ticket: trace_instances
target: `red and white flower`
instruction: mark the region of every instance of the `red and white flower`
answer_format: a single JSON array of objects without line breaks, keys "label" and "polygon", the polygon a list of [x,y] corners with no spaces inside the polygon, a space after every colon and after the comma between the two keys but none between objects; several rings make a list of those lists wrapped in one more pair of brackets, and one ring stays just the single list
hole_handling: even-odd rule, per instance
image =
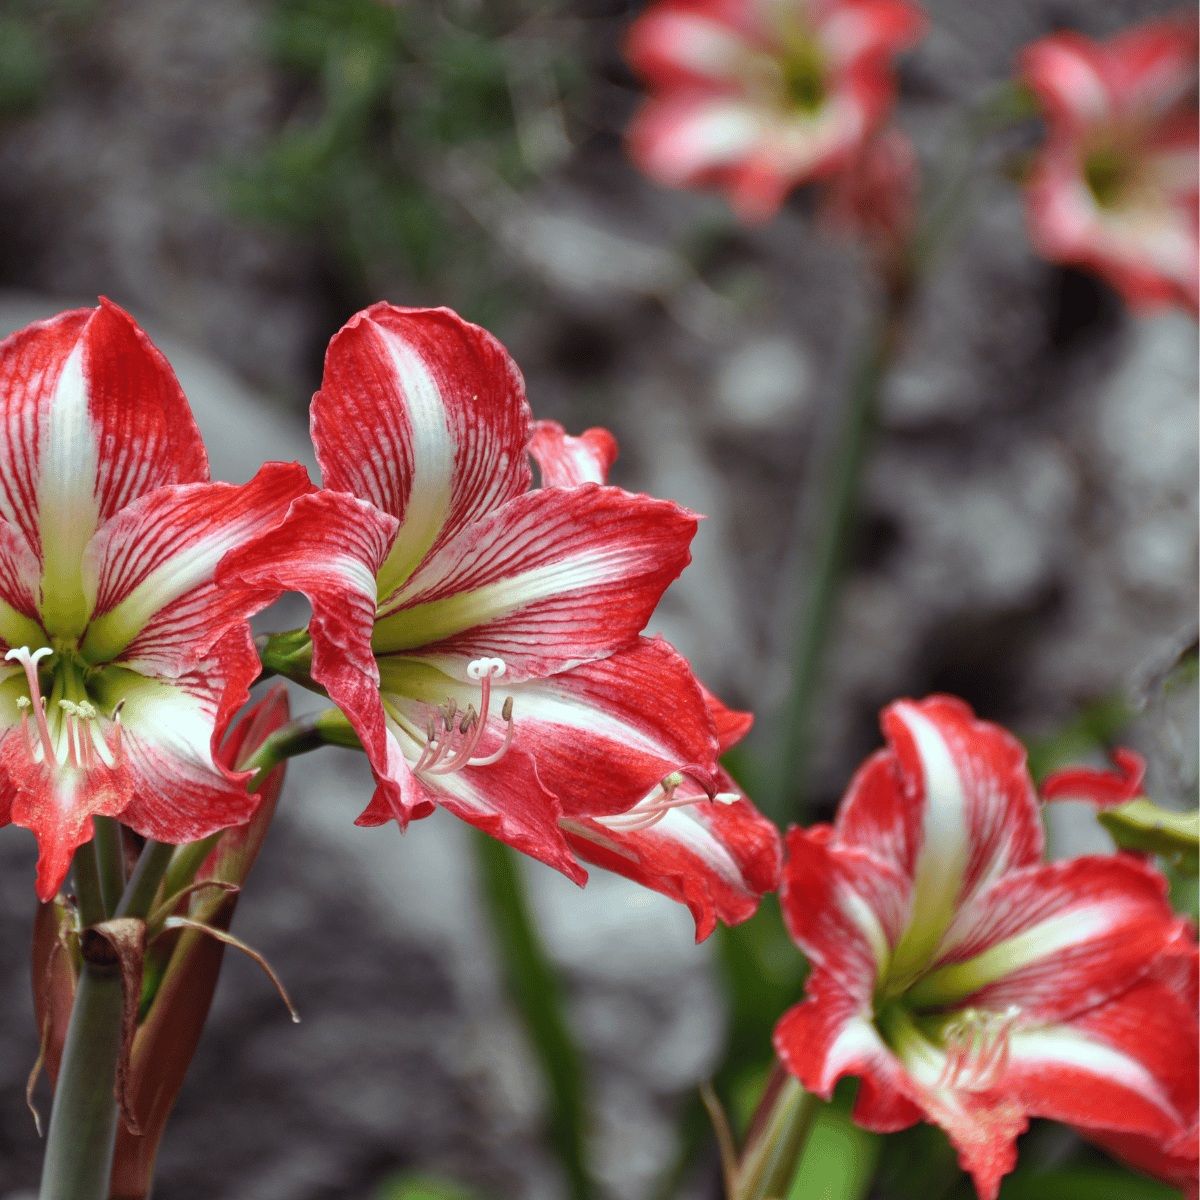
[{"label": "red and white flower", "polygon": [[[243,587],[300,590],[311,602],[311,661],[302,647],[303,673],[323,688],[351,721],[371,762],[378,788],[359,825],[426,817],[436,804],[581,882],[587,877],[571,850],[596,861],[619,857],[621,869],[689,902],[704,933],[718,918],[743,920],[778,875],[778,833],[741,797],[723,793],[716,722],[685,660],[665,642],[638,636],[664,589],[686,564],[697,517],[674,504],[602,485],[616,442],[603,430],[572,439],[550,422],[532,430],[521,374],[498,341],[448,310],[412,310],[378,304],[352,318],[330,343],[322,389],[313,400],[312,432],[327,491],[298,498],[282,525],[226,560],[221,576]],[[684,885],[675,875],[685,858],[704,878]],[[528,451],[536,455],[546,487],[532,490]],[[673,836],[681,849],[668,863],[660,847]]]},{"label": "red and white flower", "polygon": [[1104,276],[1134,309],[1179,302],[1196,314],[1200,297],[1200,236],[1198,230],[1197,24],[1194,18],[1168,18],[1144,24],[1101,43],[1069,31],[1052,35],[1027,47],[1021,57],[1024,78],[1043,104],[1049,132],[1025,194],[1030,238],[1039,252],[1052,260],[1083,265]]},{"label": "red and white flower", "polygon": [[19,331],[0,343],[0,720],[0,821],[31,829],[40,843],[37,892],[44,902],[56,895],[76,847],[92,838],[94,814],[115,816],[146,837],[173,843],[190,842],[247,819],[258,800],[245,792],[246,773],[232,772],[214,754],[226,727],[260,669],[245,619],[273,598],[213,585],[215,567],[228,550],[282,518],[293,498],[312,489],[302,466],[269,463],[245,486],[210,482],[206,451],[183,394],[167,362],[126,312],[103,299],[98,308],[67,312]]},{"label": "red and white flower", "polygon": [[646,80],[652,94],[635,118],[628,135],[632,157],[648,176],[670,187],[714,186],[722,189],[743,221],[761,221],[775,214],[788,192],[801,182],[829,176],[847,166],[885,118],[895,92],[891,58],[921,37],[926,23],[920,8],[906,0],[662,0],[632,24],[626,45],[628,62]]},{"label": "red and white flower", "polygon": [[1001,1177],[1016,1164],[1015,1139],[1033,1115],[1061,1120],[1136,1165],[1175,1181],[1193,1162],[1197,1106],[1196,949],[1191,932],[1166,903],[1164,879],[1128,854],[1045,863],[1037,801],[1019,742],[951,697],[889,705],[881,718],[889,746],[867,760],[850,785],[833,825],[790,832],[781,901],[791,935],[812,962],[806,1000],[784,1015],[775,1032],[776,1051],[807,1089],[827,1098],[841,1075],[862,1076],[854,1119],[868,1129],[889,1133],[925,1119],[944,1127],[983,1200],[996,1200]]}]

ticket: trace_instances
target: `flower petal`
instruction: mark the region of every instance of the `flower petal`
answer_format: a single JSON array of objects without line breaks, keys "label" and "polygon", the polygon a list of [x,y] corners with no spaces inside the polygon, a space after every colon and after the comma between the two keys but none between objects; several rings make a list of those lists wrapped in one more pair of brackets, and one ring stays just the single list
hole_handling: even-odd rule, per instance
[{"label": "flower petal", "polygon": [[1127,989],[1180,934],[1180,922],[1166,901],[1166,882],[1159,872],[1125,854],[1077,858],[1011,872],[968,899],[951,925],[929,973],[908,992],[908,1002],[917,1007],[971,1006],[998,1012],[1016,1006],[1021,1012],[1018,1028],[1062,1021]]},{"label": "flower petal", "polygon": [[380,673],[370,643],[376,608],[376,574],[389,553],[398,524],[396,518],[346,493],[322,491],[297,498],[280,525],[223,558],[217,573],[217,585],[303,593],[311,604],[312,678],[325,688],[350,721],[363,744],[376,779],[377,793],[367,811],[374,816],[385,810],[404,827],[410,819],[428,815],[434,809],[421,786],[413,779],[394,734],[389,731],[379,691]]},{"label": "flower petal", "polygon": [[582,860],[598,865],[686,904],[695,919],[697,942],[704,940],[720,921],[732,926],[754,915],[762,895],[778,886],[782,862],[782,844],[776,825],[760,815],[726,771],[717,771],[718,792],[739,795],[739,799],[731,804],[702,801],[684,808],[671,809],[656,825],[633,832],[615,830],[585,816],[562,821],[569,845]]},{"label": "flower petal", "polygon": [[0,641],[6,649],[24,645],[34,649],[49,643],[38,617],[37,599],[42,566],[19,530],[0,518]]},{"label": "flower petal", "polygon": [[254,814],[259,797],[245,791],[250,772],[230,770],[218,751],[228,723],[249,698],[249,688],[261,667],[246,623],[231,629],[193,670],[170,681],[148,678],[129,672],[106,682],[105,705],[121,702],[125,770],[133,783],[133,794],[121,820],[143,836],[175,844],[197,841],[218,830],[245,822]]},{"label": "flower petal", "polygon": [[91,662],[119,660],[145,674],[176,676],[196,663],[233,623],[264,607],[274,595],[256,600],[247,593],[213,585],[215,569],[225,555],[282,520],[293,498],[315,490],[301,464],[267,463],[249,483],[241,486],[218,482],[164,487],[139,498],[106,523],[89,543],[83,562],[84,589],[94,613],[81,649]]},{"label": "flower petal", "polygon": [[730,709],[713,694],[699,679],[696,680],[714,723],[718,739],[719,751],[722,755],[743,739],[754,724],[754,714]]},{"label": "flower petal", "polygon": [[577,437],[567,435],[563,426],[556,421],[540,420],[535,422],[528,450],[538,465],[543,487],[570,487],[589,482],[604,484],[618,452],[617,440],[606,428],[592,427]]},{"label": "flower petal", "polygon": [[640,639],[629,649],[545,678],[507,684],[507,676],[492,688],[494,708],[512,696],[515,746],[527,748],[536,760],[540,780],[559,800],[565,817],[592,817],[624,813],[651,792],[666,775],[680,768],[693,767],[706,776],[715,775],[717,744],[711,719],[687,662],[664,639]]},{"label": "flower petal", "polygon": [[1044,802],[1059,799],[1089,799],[1102,808],[1112,807],[1144,794],[1143,784],[1146,771],[1146,761],[1140,754],[1128,748],[1118,746],[1110,756],[1116,770],[1102,771],[1086,768],[1067,768],[1053,772],[1042,781],[1039,791]]},{"label": "flower petal", "polygon": [[[787,838],[788,857],[779,896],[788,933],[814,965],[805,990],[823,1004],[830,1004],[838,1011],[855,1012],[869,1020],[877,987],[887,977],[894,948],[903,933],[910,883],[902,873],[864,848],[827,844],[827,827],[810,830],[791,829]],[[793,1057],[801,1081],[823,1077],[814,1064],[797,1052]],[[880,772],[886,769],[886,761],[876,755],[873,770]]]},{"label": "flower petal", "polygon": [[690,560],[688,546],[696,527],[696,516],[674,504],[588,483],[577,488],[535,490],[516,498],[472,525],[428,558],[403,588],[382,604],[371,643],[378,654],[409,651],[440,665],[446,659],[498,656],[505,660],[510,680],[540,675],[609,653],[638,636],[666,587]]},{"label": "flower petal", "polygon": [[477,519],[530,487],[531,474],[525,453],[531,423],[520,372],[496,338],[447,309],[405,309],[381,303],[355,315],[332,340],[327,353],[322,388],[312,402],[312,431],[325,488],[351,493],[399,520],[399,531],[380,573],[379,593],[383,598],[401,584],[427,555]]},{"label": "flower petal", "polygon": [[0,343],[0,417],[6,436],[0,440],[0,516],[18,528],[43,565],[42,615],[53,632],[81,633],[89,616],[79,573],[84,549],[99,525],[139,495],[168,484],[208,480],[208,465],[200,435],[170,366],[128,315],[103,298],[99,308],[65,313],[22,330]]},{"label": "flower petal", "polygon": [[125,770],[112,770],[99,763],[88,771],[31,762],[21,729],[10,727],[0,745],[0,770],[9,783],[12,822],[35,833],[39,848],[36,894],[44,904],[53,899],[67,874],[75,849],[93,838],[95,815],[116,816],[123,814],[132,796],[133,781]]},{"label": "flower petal", "polygon": [[898,701],[884,710],[882,722],[889,744],[890,775],[869,764],[852,782],[837,818],[837,844],[868,848],[913,881],[909,925],[893,959],[892,970],[897,976],[916,973],[928,962],[958,909],[970,895],[1007,871],[1039,862],[1044,843],[1035,794],[1025,766],[1025,751],[1011,735],[996,725],[976,720],[968,706],[950,697],[935,696],[920,702]]},{"label": "flower petal", "polygon": [[[498,763],[477,767],[466,766],[460,771],[438,775],[417,774],[412,777],[421,797],[440,805],[463,820],[500,841],[562,872],[582,887],[588,875],[571,854],[568,843],[559,828],[561,809],[555,796],[542,785],[533,756],[521,749],[512,749]],[[374,799],[355,824],[372,827],[398,817],[379,790]]]}]

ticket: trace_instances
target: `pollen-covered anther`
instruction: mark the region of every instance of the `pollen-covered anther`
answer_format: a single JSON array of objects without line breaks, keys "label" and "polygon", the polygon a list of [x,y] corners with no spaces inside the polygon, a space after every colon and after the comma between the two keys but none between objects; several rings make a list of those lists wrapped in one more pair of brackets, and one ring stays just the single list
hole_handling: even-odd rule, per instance
[{"label": "pollen-covered anther", "polygon": [[741,798],[735,793],[722,793],[680,794],[679,790],[685,781],[685,772],[677,770],[668,774],[653,791],[624,813],[595,818],[597,822],[616,832],[636,832],[650,827],[662,820],[672,808],[687,807],[707,800],[725,805],[733,804]]},{"label": "pollen-covered anther", "polygon": [[1021,1013],[1020,1007],[1011,1006],[1002,1012],[969,1008],[962,1010],[943,1030],[946,1052],[946,1061],[936,1086],[957,1087],[978,1091],[988,1090],[998,1086],[1006,1072],[1009,1062],[1011,1033]]},{"label": "pollen-covered anther", "polygon": [[480,683],[481,692],[479,712],[470,703],[458,720],[457,702],[451,698],[438,711],[440,730],[436,720],[431,719],[427,726],[428,741],[413,770],[427,774],[450,774],[468,766],[487,766],[499,761],[511,747],[514,731],[512,696],[506,698],[500,715],[506,726],[503,742],[493,754],[477,758],[471,757],[483,736],[488,721],[491,696],[491,679],[502,677],[506,672],[506,663],[500,658],[482,658],[469,662],[467,669],[468,678]]}]

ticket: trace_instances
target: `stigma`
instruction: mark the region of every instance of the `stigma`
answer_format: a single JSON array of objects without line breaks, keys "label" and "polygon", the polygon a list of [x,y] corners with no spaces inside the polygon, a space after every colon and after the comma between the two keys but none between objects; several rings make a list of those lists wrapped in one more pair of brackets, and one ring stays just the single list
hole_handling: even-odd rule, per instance
[{"label": "stigma", "polygon": [[57,711],[48,708],[41,691],[37,667],[40,659],[53,653],[51,647],[42,647],[33,652],[26,646],[8,650],[5,660],[16,660],[24,670],[31,695],[16,697],[16,704],[21,713],[22,733],[26,751],[32,763],[45,764],[55,768],[91,769],[97,766],[113,768],[122,760],[122,742],[119,703],[110,718],[115,725],[115,743],[110,746],[100,725],[98,711],[90,701],[61,699],[57,703]]},{"label": "stigma", "polygon": [[715,803],[728,805],[736,802],[740,797],[735,793],[710,793],[704,790],[699,795],[681,792],[686,776],[685,770],[677,770],[667,775],[649,794],[624,813],[594,818],[596,822],[616,832],[628,833],[641,831],[658,823],[673,809],[691,806],[709,800]]},{"label": "stigma", "polygon": [[506,698],[500,715],[506,726],[502,744],[491,755],[472,757],[482,738],[489,718],[491,698],[491,681],[502,677],[508,668],[501,658],[481,658],[468,663],[467,678],[480,684],[480,703],[478,713],[470,703],[460,716],[455,699],[449,699],[428,722],[426,746],[412,769],[416,773],[443,775],[454,773],[466,767],[488,766],[500,761],[507,753],[512,743],[515,728],[512,716],[513,703],[511,695]]}]

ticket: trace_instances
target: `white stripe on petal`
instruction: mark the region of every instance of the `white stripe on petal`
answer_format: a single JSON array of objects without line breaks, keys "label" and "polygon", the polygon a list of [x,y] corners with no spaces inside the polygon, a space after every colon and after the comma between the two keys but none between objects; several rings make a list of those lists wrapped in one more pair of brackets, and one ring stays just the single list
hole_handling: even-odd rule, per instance
[{"label": "white stripe on petal", "polygon": [[1074,1066],[1134,1091],[1173,1116],[1174,1110],[1155,1077],[1143,1064],[1111,1047],[1092,1040],[1065,1026],[1051,1026],[1039,1030],[1014,1032],[1010,1039],[1010,1060],[1026,1068],[1041,1064]]},{"label": "white stripe on petal", "polygon": [[1085,944],[1113,929],[1128,910],[1128,905],[1119,899],[1088,907],[1074,908],[1037,924],[1019,934],[997,943],[968,961],[943,967],[920,981],[909,993],[910,1002],[922,1008],[952,1004],[972,994],[988,984],[1051,956],[1071,946]]},{"label": "white stripe on petal", "polygon": [[[458,633],[509,615],[540,600],[599,586],[628,576],[631,570],[631,557],[642,557],[621,545],[613,545],[602,552],[561,559],[471,590],[458,592],[443,599],[416,605],[380,618],[371,642],[377,653],[395,652],[431,644]],[[396,597],[384,606],[385,610],[401,597]]]},{"label": "white stripe on petal", "polygon": [[[411,429],[411,485],[402,521],[391,550],[379,573],[379,594],[387,596],[405,581],[435,542],[450,514],[451,494],[457,448],[452,437],[445,405],[438,387],[418,352],[393,332],[373,323],[372,327],[390,356]],[[388,473],[382,467],[378,473],[384,477]]]},{"label": "white stripe on petal", "polygon": [[927,962],[955,915],[970,851],[965,795],[954,758],[936,726],[909,704],[896,705],[896,712],[913,736],[921,763],[925,793],[921,844],[915,865],[909,925],[895,952],[891,972],[897,980],[916,972]]},{"label": "white stripe on petal", "polygon": [[41,609],[48,633],[74,635],[85,629],[90,611],[85,595],[81,572],[84,550],[99,525],[99,503],[95,493],[98,474],[98,451],[89,414],[89,398],[83,371],[83,342],[76,343],[61,372],[54,397],[44,413],[39,434],[40,449],[38,466],[37,505],[43,565]]}]

